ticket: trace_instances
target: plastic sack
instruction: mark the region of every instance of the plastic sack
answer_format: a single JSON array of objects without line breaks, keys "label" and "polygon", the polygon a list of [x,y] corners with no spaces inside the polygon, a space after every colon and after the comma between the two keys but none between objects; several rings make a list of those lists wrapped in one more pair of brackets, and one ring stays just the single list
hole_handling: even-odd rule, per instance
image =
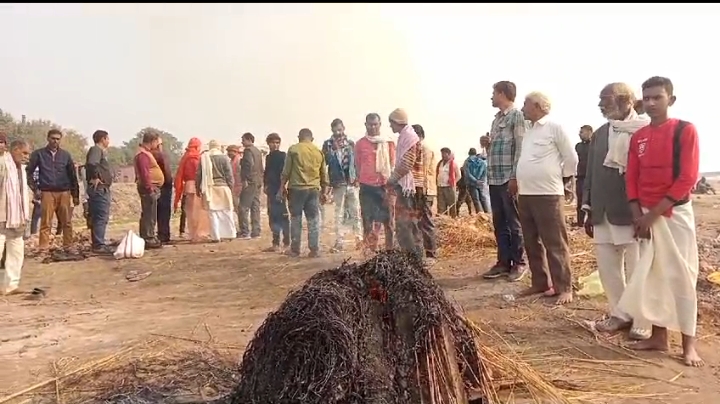
[{"label": "plastic sack", "polygon": [[587,276],[580,278],[579,283],[581,287],[577,294],[580,296],[593,297],[601,295],[605,292],[599,277],[599,273],[597,270]]},{"label": "plastic sack", "polygon": [[113,255],[115,259],[132,258],[140,258],[144,255],[145,245],[145,240],[138,236],[130,229],[122,239]]}]

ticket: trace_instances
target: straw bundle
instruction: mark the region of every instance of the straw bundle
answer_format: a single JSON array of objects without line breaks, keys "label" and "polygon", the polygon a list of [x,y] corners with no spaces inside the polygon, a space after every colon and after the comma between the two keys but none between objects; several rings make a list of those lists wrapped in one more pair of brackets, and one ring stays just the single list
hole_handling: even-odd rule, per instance
[{"label": "straw bundle", "polygon": [[560,393],[527,368],[519,369],[517,365],[507,366],[511,361],[481,346],[478,332],[445,297],[443,292],[419,259],[411,254],[389,250],[362,264],[344,264],[338,268],[321,272],[309,279],[302,289],[291,294],[278,310],[270,314],[246,349],[240,369],[241,380],[231,397],[231,404],[290,403],[358,404],[363,403],[468,404],[470,391],[481,391],[485,399],[494,402],[496,397],[490,369],[486,367],[484,354],[492,353],[493,364],[513,378],[522,378],[532,391],[557,403],[567,402]]},{"label": "straw bundle", "polygon": [[474,253],[481,249],[490,248],[495,248],[496,244],[492,223],[492,219],[489,214],[481,213],[474,216],[455,218],[445,215],[439,215],[434,218],[437,233],[436,234],[438,245],[440,245],[440,254],[443,256],[455,256],[470,253]]}]

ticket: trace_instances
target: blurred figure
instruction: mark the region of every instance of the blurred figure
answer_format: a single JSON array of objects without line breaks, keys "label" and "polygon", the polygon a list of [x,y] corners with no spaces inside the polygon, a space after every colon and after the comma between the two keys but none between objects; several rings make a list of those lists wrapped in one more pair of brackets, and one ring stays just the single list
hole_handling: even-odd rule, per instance
[{"label": "blurred figure", "polygon": [[169,163],[169,156],[163,149],[163,143],[161,137],[158,147],[152,153],[162,170],[164,177],[164,182],[160,189],[160,196],[158,200],[157,213],[157,230],[158,239],[163,243],[169,243],[171,238],[170,224],[172,209],[173,178]]},{"label": "blurred figure", "polygon": [[242,135],[242,144],[244,148],[244,152],[241,162],[242,190],[240,195],[241,219],[240,227],[238,236],[242,239],[259,238],[261,233],[260,212],[260,196],[263,188],[262,179],[264,171],[263,168],[263,157],[261,151],[254,145],[255,137],[250,133],[246,133]]},{"label": "blurred figure", "polygon": [[408,115],[404,110],[397,108],[389,116],[390,127],[392,131],[399,134],[397,150],[397,163],[387,182],[387,187],[396,194],[395,209],[395,219],[397,240],[400,248],[416,254],[420,259],[424,256],[421,230],[419,226],[423,207],[419,204],[418,195],[424,195],[425,178],[422,163],[422,144],[419,137],[408,123]]},{"label": "blurred figure", "polygon": [[158,208],[158,204],[161,194],[161,188],[165,183],[165,176],[162,168],[156,159],[154,153],[162,141],[158,133],[153,131],[148,131],[143,135],[143,139],[138,151],[134,159],[137,187],[141,205],[141,213],[139,227],[140,236],[146,241],[146,248],[150,249],[163,247],[156,235],[156,231]]},{"label": "blurred figure", "polygon": [[198,138],[191,138],[186,149],[185,153],[181,159],[175,177],[175,191],[174,210],[176,211],[181,198],[185,199],[185,207],[187,218],[187,224],[188,236],[192,242],[197,242],[209,237],[209,215],[203,204],[201,197],[197,193],[196,180],[196,176],[199,169],[202,143]]},{"label": "blurred figure", "polygon": [[59,224],[63,230],[63,245],[66,249],[71,246],[73,241],[71,206],[79,204],[79,187],[75,164],[70,153],[60,147],[63,134],[59,129],[51,129],[48,133],[47,138],[48,142],[47,146],[33,151],[27,166],[27,177],[31,178],[34,171],[38,168],[38,184],[28,180],[28,184],[41,202],[41,221],[39,247],[43,249],[49,248],[50,235],[53,219],[56,215]]},{"label": "blurred figure", "polygon": [[455,162],[453,154],[449,148],[445,147],[441,149],[441,158],[436,167],[438,210],[438,214],[449,215],[454,218],[457,217],[458,212],[457,201],[457,196],[455,187],[457,181],[461,176],[461,172],[460,168]]},{"label": "blurred figure", "polygon": [[243,153],[241,152],[241,148],[236,145],[231,145],[226,147],[226,153],[231,162],[231,167],[233,175],[233,185],[232,189],[234,208],[238,221],[238,226],[240,226],[241,215],[240,196],[242,189],[241,164]]},{"label": "blurred figure", "polygon": [[233,198],[232,194],[233,176],[230,158],[220,150],[218,142],[211,140],[208,144],[208,150],[202,153],[200,159],[200,166],[196,176],[196,193],[201,195],[204,204],[208,210],[210,218],[210,235],[212,240],[218,242],[224,239],[231,239],[236,238],[237,234],[233,212]]},{"label": "blurred figure", "polygon": [[350,227],[357,242],[362,240],[360,227],[359,206],[358,183],[355,159],[355,143],[347,139],[343,122],[339,119],[335,119],[331,123],[332,137],[325,142],[323,150],[328,170],[331,198],[334,205],[335,229],[336,240],[331,252],[344,251],[344,239],[346,227]]},{"label": "blurred figure", "polygon": [[377,249],[379,226],[383,226],[385,235],[385,249],[392,249],[394,245],[394,218],[392,213],[394,209],[394,197],[387,192],[386,184],[395,163],[395,143],[390,136],[380,134],[381,118],[377,113],[370,113],[365,118],[366,135],[356,142],[355,150],[356,172],[360,186],[359,197],[364,241],[367,248],[373,252]]},{"label": "blurred figure", "polygon": [[90,147],[86,155],[85,174],[87,182],[86,192],[88,199],[89,220],[93,251],[97,253],[110,253],[114,252],[106,244],[105,236],[110,214],[111,198],[111,187],[113,179],[112,171],[108,162],[106,152],[109,145],[109,133],[103,130],[98,130],[93,133],[94,146]]},{"label": "blurred figure", "polygon": [[327,168],[322,151],[313,144],[313,136],[311,131],[307,128],[300,130],[298,137],[299,142],[291,146],[288,150],[282,174],[279,198],[287,194],[290,215],[291,219],[290,223],[291,243],[289,255],[295,257],[301,254],[302,217],[304,213],[308,223],[308,237],[309,257],[319,257],[319,207],[327,192],[328,183],[327,176]]},{"label": "blurred figure", "polygon": [[263,182],[264,184],[264,191],[267,197],[267,208],[270,228],[272,232],[272,246],[264,251],[269,252],[280,252],[281,235],[284,249],[287,249],[290,245],[290,227],[289,214],[287,204],[287,197],[278,193],[281,189],[282,174],[286,158],[286,153],[279,150],[281,143],[281,137],[276,133],[272,133],[267,136],[266,141],[270,152],[265,156],[265,166]]},{"label": "blurred figure", "polygon": [[25,243],[23,239],[25,228],[31,220],[31,194],[28,184],[27,172],[24,166],[29,160],[30,152],[29,144],[23,140],[14,140],[10,146],[10,153],[7,153],[7,138],[3,133],[0,137],[0,249],[2,249],[3,263],[4,268],[0,290],[3,295],[18,293],[22,267],[24,260],[24,249]]},{"label": "blurred figure", "polygon": [[437,259],[437,248],[436,231],[433,219],[433,214],[432,210],[435,198],[437,197],[437,165],[435,155],[431,148],[426,145],[424,141],[425,137],[424,129],[420,124],[412,125],[412,127],[422,142],[422,164],[425,182],[423,186],[424,194],[418,195],[419,203],[422,208],[422,214],[419,225],[422,233],[423,245],[425,252],[425,258],[431,261]]},{"label": "blurred figure", "polygon": [[476,212],[484,211],[486,213],[490,213],[491,209],[489,191],[487,180],[487,166],[486,159],[479,155],[474,148],[469,149],[468,157],[463,165],[465,172],[465,176],[467,183],[467,188]]},{"label": "blurred figure", "polygon": [[575,187],[576,197],[576,227],[583,227],[585,222],[585,212],[582,208],[584,182],[586,177],[591,139],[594,131],[590,125],[583,125],[580,129],[579,136],[581,141],[575,145],[575,149],[578,156],[578,162]]}]

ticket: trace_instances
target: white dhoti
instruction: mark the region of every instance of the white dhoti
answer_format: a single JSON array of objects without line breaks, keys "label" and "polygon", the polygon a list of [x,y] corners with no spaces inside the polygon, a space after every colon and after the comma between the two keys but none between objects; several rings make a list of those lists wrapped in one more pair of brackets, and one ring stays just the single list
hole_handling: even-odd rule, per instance
[{"label": "white dhoti", "polygon": [[212,186],[207,197],[208,208],[210,220],[210,235],[213,240],[232,239],[236,237],[236,228],[235,224],[233,196],[231,190],[228,186]]},{"label": "white dhoti", "polygon": [[22,267],[24,260],[24,251],[25,241],[23,240],[24,228],[20,229],[6,229],[3,222],[0,232],[0,256],[5,252],[6,254],[5,267],[2,278],[2,288],[0,291],[4,294],[10,293],[18,289],[20,281]]},{"label": "white dhoti", "polygon": [[[618,309],[618,305],[633,274],[639,258],[640,251],[639,242],[635,239],[633,226],[623,226],[610,224],[605,217],[602,224],[594,226],[594,240],[599,276],[611,309],[610,315],[626,321],[631,320],[630,316]],[[635,319],[633,326],[640,329],[649,330],[651,325],[642,319]]]},{"label": "white dhoti", "polygon": [[699,266],[694,215],[691,202],[673,208],[671,217],[662,216],[651,226],[651,240],[642,242],[640,246],[640,257],[634,272],[618,305],[618,309],[634,318],[642,318],[656,326],[663,327],[673,331],[678,331],[687,336],[694,336],[696,332],[697,318],[697,299],[696,288]]}]

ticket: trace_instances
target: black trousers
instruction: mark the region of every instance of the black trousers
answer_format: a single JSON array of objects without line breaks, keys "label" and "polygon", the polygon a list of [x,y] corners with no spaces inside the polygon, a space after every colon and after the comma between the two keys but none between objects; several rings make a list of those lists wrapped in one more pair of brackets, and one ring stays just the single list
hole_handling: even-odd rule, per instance
[{"label": "black trousers", "polygon": [[161,188],[160,195],[157,205],[157,231],[158,239],[163,242],[169,242],[171,237],[170,225],[172,206],[172,185],[168,186],[164,186]]}]

